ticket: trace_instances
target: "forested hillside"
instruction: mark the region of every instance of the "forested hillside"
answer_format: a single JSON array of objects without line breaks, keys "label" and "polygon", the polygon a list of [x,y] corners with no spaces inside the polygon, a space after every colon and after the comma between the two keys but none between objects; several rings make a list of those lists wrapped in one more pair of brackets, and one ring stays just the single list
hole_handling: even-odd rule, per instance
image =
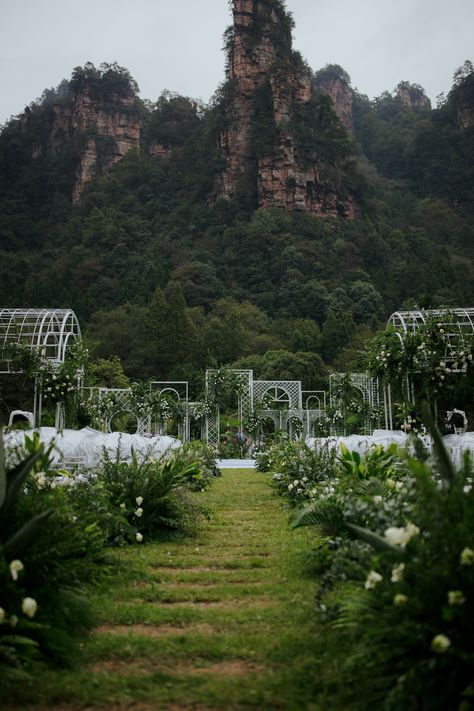
[{"label": "forested hillside", "polygon": [[[76,311],[98,357],[119,356],[129,377],[187,378],[196,383],[203,368],[220,362],[253,366],[258,376],[303,378],[306,387],[319,387],[328,368],[342,369],[355,358],[363,341],[399,307],[474,305],[474,175],[474,68],[468,61],[455,74],[452,89],[434,110],[421,98],[424,90],[407,82],[371,101],[351,88],[348,75],[338,66],[325,67],[326,76],[345,79],[352,98],[352,127],[342,125],[335,106],[320,85],[321,71],[316,73],[311,101],[294,111],[299,151],[321,161],[318,170],[327,191],[346,191],[358,205],[353,219],[278,208],[260,209],[251,183],[243,183],[232,197],[216,195],[216,184],[226,165],[218,141],[228,122],[233,86],[228,80],[219,88],[210,106],[166,91],[154,104],[137,98],[137,86],[126,70],[117,65],[79,67],[55,90],[50,90],[2,128],[0,138],[0,302],[1,306],[70,307]],[[280,127],[266,122],[257,126],[260,138]]]}]

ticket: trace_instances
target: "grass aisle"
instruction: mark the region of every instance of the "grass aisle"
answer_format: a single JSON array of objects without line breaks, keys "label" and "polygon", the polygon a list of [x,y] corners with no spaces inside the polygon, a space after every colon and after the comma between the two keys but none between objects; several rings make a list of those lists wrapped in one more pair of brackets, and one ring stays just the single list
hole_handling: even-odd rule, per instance
[{"label": "grass aisle", "polygon": [[195,709],[255,709],[316,710],[314,668],[314,582],[300,577],[301,561],[299,554],[305,547],[306,531],[289,532],[287,525],[287,512],[268,486],[265,476],[251,470],[228,470],[203,497],[211,510],[210,522],[203,526],[197,538],[174,542],[136,546],[114,552],[121,564],[113,583],[96,596],[95,603],[101,622],[85,646],[83,665],[76,670],[50,673],[42,679],[43,704],[32,708],[53,711],[92,709],[141,711]]}]

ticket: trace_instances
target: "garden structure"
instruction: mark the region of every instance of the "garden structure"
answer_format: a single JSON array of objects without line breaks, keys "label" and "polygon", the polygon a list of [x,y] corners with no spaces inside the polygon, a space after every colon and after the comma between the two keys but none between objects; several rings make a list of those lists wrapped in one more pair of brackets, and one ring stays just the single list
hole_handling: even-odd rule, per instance
[{"label": "garden structure", "polygon": [[308,436],[313,433],[315,423],[324,416],[326,404],[326,397],[324,391],[303,391],[301,381],[287,380],[255,380],[252,370],[219,369],[206,371],[206,401],[210,410],[205,422],[205,440],[210,446],[217,447],[220,441],[220,414],[222,398],[226,391],[233,391],[237,397],[237,409],[239,425],[238,435],[242,437],[249,435],[254,441],[258,440],[267,422],[275,431],[284,431],[291,437]]},{"label": "garden structure", "polygon": [[[45,391],[48,387],[53,396],[56,390],[59,397],[54,397],[56,408],[56,426],[59,430],[64,424],[64,407],[59,395],[63,390],[63,383],[56,375],[61,370],[72,347],[80,341],[81,333],[78,319],[71,309],[25,309],[21,308],[11,309],[0,309],[0,375],[5,376],[22,373],[33,380],[33,419],[36,426],[40,425],[44,397],[48,395]],[[75,370],[76,387],[80,387],[82,380],[82,368]],[[75,387],[72,382],[66,389]],[[56,385],[45,385],[55,381]]]},{"label": "garden structure", "polygon": [[152,433],[164,436],[172,430],[183,442],[192,439],[192,426],[197,425],[198,437],[213,447],[218,447],[221,438],[220,423],[221,410],[229,390],[237,399],[238,435],[242,437],[250,436],[253,441],[257,441],[263,429],[287,432],[290,437],[306,436],[312,433],[316,421],[323,416],[326,406],[326,394],[322,391],[302,391],[301,381],[264,381],[254,380],[252,370],[235,370],[224,368],[206,371],[206,395],[204,401],[189,401],[189,384],[185,381],[152,381],[146,386],[133,385],[125,389],[103,388],[87,388],[84,402],[95,426],[105,432],[111,432],[127,418],[129,428],[138,434]]},{"label": "garden structure", "polygon": [[[414,412],[418,401],[425,399],[431,402],[435,413],[440,410],[450,410],[460,405],[464,407],[473,399],[469,396],[465,403],[466,389],[463,384],[471,374],[474,349],[474,308],[469,308],[399,311],[390,315],[385,332],[374,339],[368,354],[368,369],[371,375],[380,379],[384,388],[383,400],[386,425],[387,429],[393,429],[395,419],[404,420],[402,427],[410,429],[415,419]],[[393,413],[398,402],[398,415]]]},{"label": "garden structure", "polygon": [[152,380],[146,385],[133,384],[130,388],[112,388],[98,387],[85,389],[84,405],[96,427],[105,432],[112,432],[125,422],[128,428],[141,435],[146,434],[166,435],[170,427],[170,421],[174,423],[178,438],[186,442],[191,439],[191,419],[200,419],[201,403],[189,401],[189,385],[187,381],[162,381]]},{"label": "garden structure", "polygon": [[[359,434],[370,435],[376,425],[380,428],[381,410],[381,404],[378,378],[372,377],[366,373],[332,373],[329,379],[329,408],[327,412],[329,423],[329,435],[345,435],[349,434],[348,430],[352,424]],[[387,430],[387,419],[384,426]]]}]

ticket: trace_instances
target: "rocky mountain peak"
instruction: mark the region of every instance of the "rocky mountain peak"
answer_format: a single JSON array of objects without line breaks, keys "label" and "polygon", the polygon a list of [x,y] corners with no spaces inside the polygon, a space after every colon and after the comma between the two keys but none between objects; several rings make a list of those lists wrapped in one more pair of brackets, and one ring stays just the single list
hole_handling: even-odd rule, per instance
[{"label": "rocky mountain peak", "polygon": [[[253,189],[258,207],[279,207],[287,210],[300,209],[318,215],[341,215],[351,218],[355,213],[354,203],[347,195],[342,199],[328,181],[322,181],[321,174],[324,170],[323,156],[315,154],[316,136],[312,134],[308,137],[301,125],[308,119],[315,102],[311,72],[299,54],[292,50],[291,39],[292,19],[279,0],[233,0],[233,26],[226,32],[228,94],[223,106],[226,124],[219,137],[219,150],[226,163],[216,189],[216,196],[234,198],[244,184],[246,190]],[[321,115],[315,110],[313,118]]]}]

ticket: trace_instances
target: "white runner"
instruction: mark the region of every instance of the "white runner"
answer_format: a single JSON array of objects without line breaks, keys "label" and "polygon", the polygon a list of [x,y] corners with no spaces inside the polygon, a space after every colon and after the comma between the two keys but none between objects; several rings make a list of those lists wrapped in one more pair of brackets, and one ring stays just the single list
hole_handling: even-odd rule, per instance
[{"label": "white runner", "polygon": [[218,469],[255,469],[255,459],[221,459],[216,461]]}]

